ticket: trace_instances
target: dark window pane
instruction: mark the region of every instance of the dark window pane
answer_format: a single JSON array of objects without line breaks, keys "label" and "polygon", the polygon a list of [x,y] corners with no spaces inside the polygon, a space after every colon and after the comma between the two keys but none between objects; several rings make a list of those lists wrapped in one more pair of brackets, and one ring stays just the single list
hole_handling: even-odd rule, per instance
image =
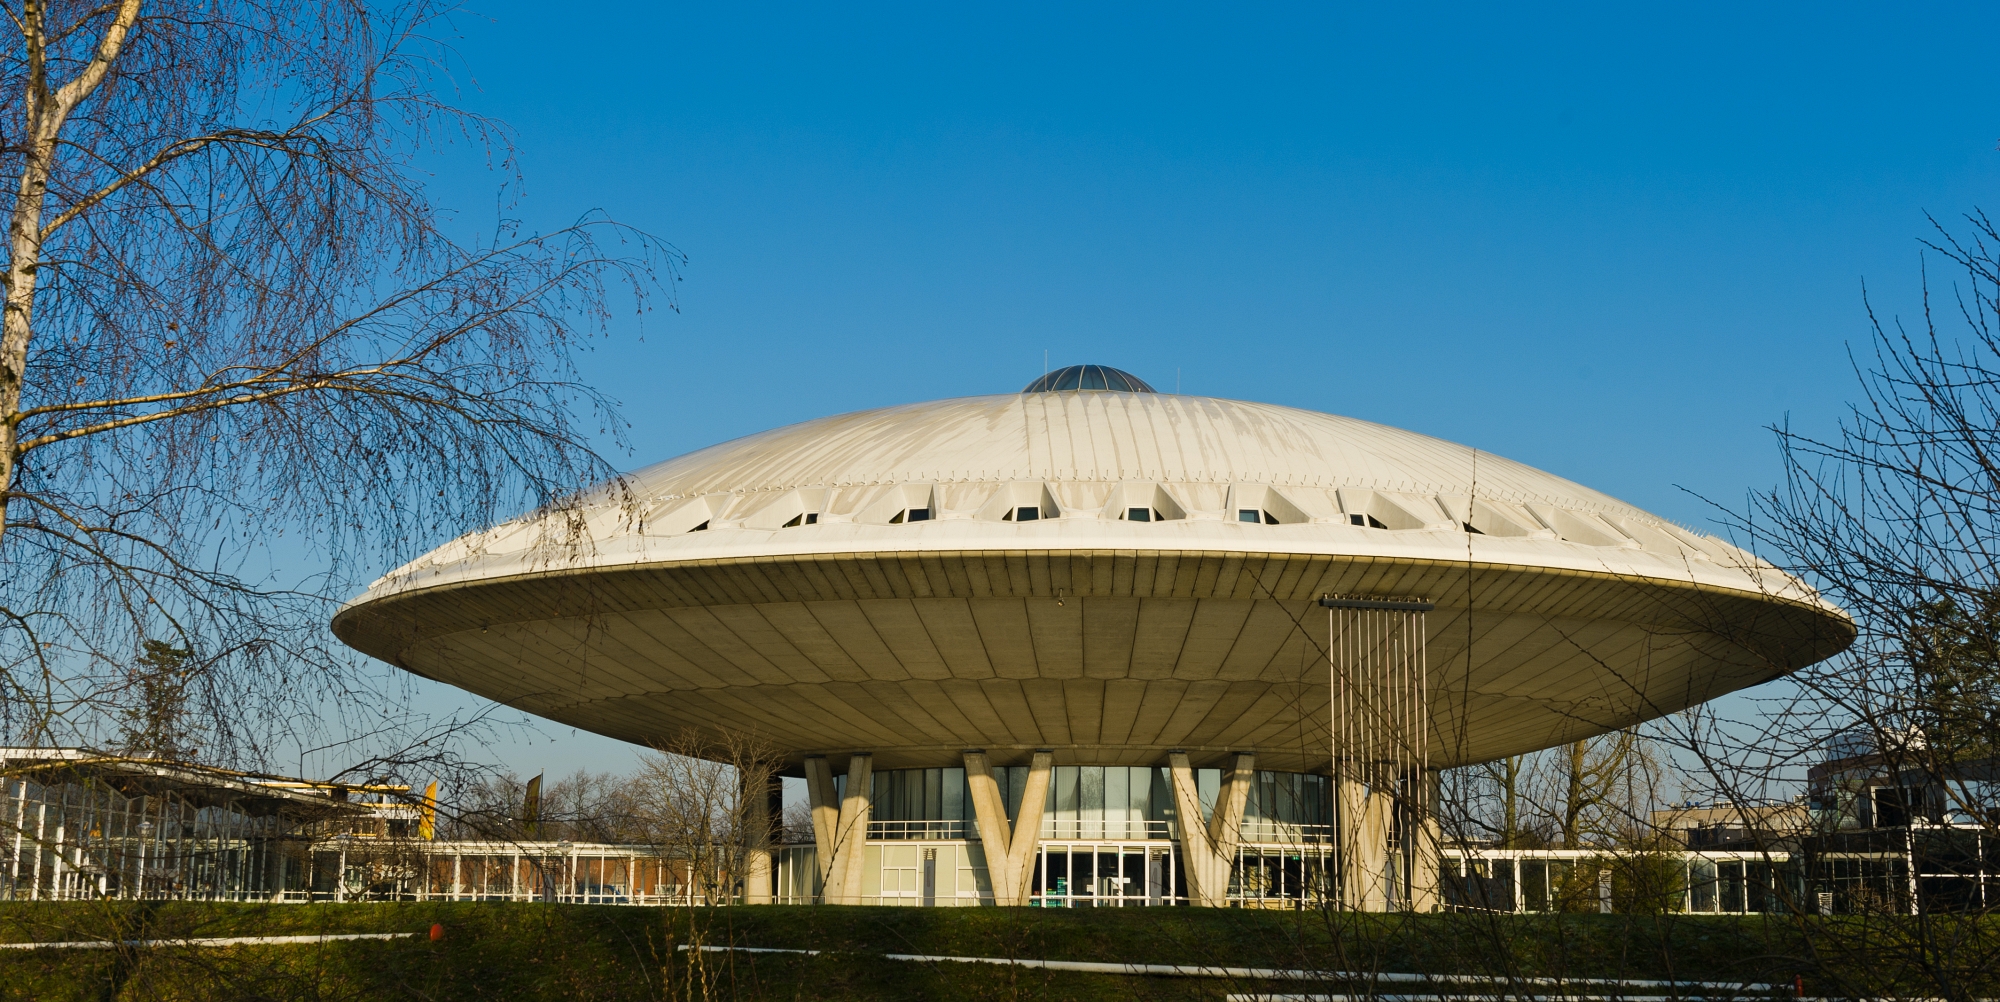
[{"label": "dark window pane", "polygon": [[709,521],[706,520],[688,531],[704,531],[709,529],[710,525]]},{"label": "dark window pane", "polygon": [[1257,523],[1261,522],[1260,512],[1255,509],[1239,509],[1238,514],[1240,522]]},{"label": "dark window pane", "polygon": [[1149,509],[1140,507],[1137,507],[1128,509],[1128,520],[1142,522],[1147,522],[1151,521],[1151,513]]},{"label": "dark window pane", "polygon": [[818,513],[814,512],[815,513],[806,513],[804,519],[805,524],[816,524],[818,519]]},{"label": "dark window pane", "polygon": [[1039,507],[1018,507],[1015,513],[1015,520],[1023,522],[1027,521],[1038,520],[1040,515]]},{"label": "dark window pane", "polygon": [[1082,371],[1080,389],[1085,390],[1103,390],[1107,388],[1103,370],[1097,366],[1085,366]]},{"label": "dark window pane", "polygon": [[912,522],[925,521],[929,520],[931,516],[931,511],[927,508],[916,508],[908,510],[908,521]]}]

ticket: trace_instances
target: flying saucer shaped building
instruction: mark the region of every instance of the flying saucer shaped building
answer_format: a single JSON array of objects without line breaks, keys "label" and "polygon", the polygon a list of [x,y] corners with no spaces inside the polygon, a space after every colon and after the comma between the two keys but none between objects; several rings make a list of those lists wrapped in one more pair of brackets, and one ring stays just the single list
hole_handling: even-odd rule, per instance
[{"label": "flying saucer shaped building", "polygon": [[[687,731],[752,733],[782,749],[789,773],[808,775],[821,816],[817,886],[856,898],[865,855],[840,826],[858,819],[876,841],[919,821],[1025,858],[984,853],[991,898],[1006,903],[1055,893],[1042,846],[1069,806],[1076,831],[1170,832],[1185,897],[1220,903],[1185,843],[1200,835],[1213,857],[1260,823],[1298,833],[1339,822],[1340,687],[1328,671],[1343,628],[1321,599],[1426,608],[1403,656],[1421,659],[1424,769],[1479,762],[1623,728],[1784,674],[1835,654],[1853,639],[1851,623],[1797,580],[1737,549],[1567,480],[1473,448],[1350,418],[1277,405],[1162,393],[1116,368],[1073,365],[1014,393],[904,405],[823,418],[726,442],[641,470],[579,511],[535,514],[455,541],[381,578],[334,619],[344,642],[402,668],[576,727],[644,744]],[[1200,803],[1207,827],[1176,825]],[[857,873],[827,860],[845,850]]]}]

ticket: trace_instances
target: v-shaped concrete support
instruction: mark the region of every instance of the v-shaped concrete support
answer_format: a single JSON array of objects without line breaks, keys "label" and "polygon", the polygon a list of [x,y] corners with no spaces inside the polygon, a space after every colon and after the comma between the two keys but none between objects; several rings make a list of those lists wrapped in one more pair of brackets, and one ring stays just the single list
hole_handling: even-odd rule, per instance
[{"label": "v-shaped concrete support", "polygon": [[822,901],[831,904],[860,904],[868,823],[872,807],[872,757],[866,753],[855,753],[850,759],[845,795],[836,801],[836,790],[829,763],[824,757],[808,758],[805,763],[822,886]]},{"label": "v-shaped concrete support", "polygon": [[1240,837],[1240,828],[1251,784],[1255,781],[1255,755],[1237,754],[1233,768],[1225,773],[1214,810],[1204,826],[1196,777],[1185,752],[1170,752],[1169,765],[1182,851],[1182,860],[1192,905],[1226,907],[1228,882]]},{"label": "v-shaped concrete support", "polygon": [[976,821],[997,906],[1025,906],[1029,901],[1041,823],[1049,787],[1052,753],[1038,750],[1031,759],[1028,778],[1014,823],[1009,824],[1002,794],[983,751],[968,751],[963,755]]}]

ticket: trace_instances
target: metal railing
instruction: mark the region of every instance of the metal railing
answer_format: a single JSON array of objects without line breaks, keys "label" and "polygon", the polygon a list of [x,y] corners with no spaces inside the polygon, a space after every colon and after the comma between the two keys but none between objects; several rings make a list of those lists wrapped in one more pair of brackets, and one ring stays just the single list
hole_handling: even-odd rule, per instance
[{"label": "metal railing", "polygon": [[882,841],[911,840],[942,841],[975,840],[979,838],[976,823],[958,820],[919,820],[915,821],[869,821],[867,839]]},{"label": "metal railing", "polygon": [[1084,840],[1169,840],[1177,837],[1172,821],[1056,819],[1045,817],[1042,823],[1040,836],[1045,839]]},{"label": "metal railing", "polygon": [[[1179,836],[1175,823],[1167,820],[1122,820],[1055,818],[1044,817],[1039,836],[1045,839],[1118,841],[1145,840],[1171,841]],[[936,841],[978,840],[980,836],[975,822],[963,820],[874,820],[868,824],[867,839],[875,841],[921,840]],[[1239,841],[1243,843],[1286,846],[1332,844],[1336,839],[1334,825],[1302,824],[1248,818],[1240,828]]]}]

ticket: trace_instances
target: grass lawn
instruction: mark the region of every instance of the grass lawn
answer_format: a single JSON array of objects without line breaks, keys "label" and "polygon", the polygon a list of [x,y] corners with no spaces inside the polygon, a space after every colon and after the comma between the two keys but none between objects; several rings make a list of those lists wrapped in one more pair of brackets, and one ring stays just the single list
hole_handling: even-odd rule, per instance
[{"label": "grass lawn", "polygon": [[[1219,999],[1229,992],[1310,989],[1310,985],[1203,978],[1098,975],[1003,966],[889,961],[887,953],[1348,971],[1758,981],[1789,986],[1795,973],[1821,980],[1834,974],[1799,925],[1780,918],[1592,915],[1535,916],[1373,915],[1198,909],[1087,910],[807,907],[672,909],[504,903],[289,904],[121,903],[0,904],[0,942],[416,932],[412,938],[305,945],[0,951],[0,998],[67,999],[566,999]],[[818,956],[730,953],[692,954],[676,947],[697,943],[821,950]],[[443,925],[443,939],[430,940],[431,925]]]}]

